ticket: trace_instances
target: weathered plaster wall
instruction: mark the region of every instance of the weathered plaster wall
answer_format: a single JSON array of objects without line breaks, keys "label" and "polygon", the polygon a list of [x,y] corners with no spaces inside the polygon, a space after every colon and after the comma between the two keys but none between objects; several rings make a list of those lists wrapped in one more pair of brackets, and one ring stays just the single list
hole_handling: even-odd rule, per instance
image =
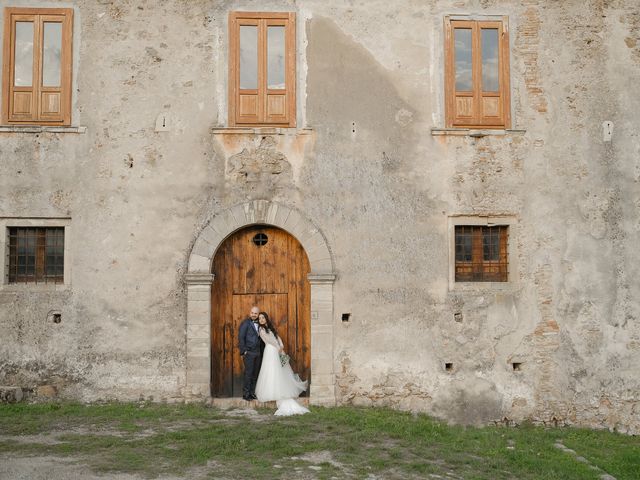
[{"label": "weathered plaster wall", "polygon": [[[74,124],[87,126],[87,134],[0,133],[0,217],[70,217],[72,232],[71,283],[60,290],[0,287],[0,384],[57,385],[62,395],[84,398],[180,398],[186,377],[184,270],[195,236],[216,213],[247,200],[265,198],[303,211],[323,232],[334,258],[335,360],[338,402],[424,410],[452,421],[479,423],[528,419],[639,431],[640,345],[640,269],[634,250],[640,235],[640,143],[636,129],[640,101],[633,88],[640,80],[640,18],[633,0],[605,1],[338,1],[148,1],[103,0],[46,3],[75,6],[77,43]],[[226,125],[227,11],[239,9],[298,12],[298,130],[233,133],[217,128]],[[444,126],[442,19],[446,14],[509,15],[513,128],[521,131],[481,138],[431,135],[430,129]],[[461,215],[484,215],[510,219],[511,281],[504,285],[457,285],[450,282],[451,221]],[[602,141],[602,121],[614,121],[613,142]],[[169,120],[169,132],[154,132],[156,117],[163,112]],[[60,325],[45,321],[51,308],[63,311]],[[353,314],[349,323],[341,323],[342,312]]]}]

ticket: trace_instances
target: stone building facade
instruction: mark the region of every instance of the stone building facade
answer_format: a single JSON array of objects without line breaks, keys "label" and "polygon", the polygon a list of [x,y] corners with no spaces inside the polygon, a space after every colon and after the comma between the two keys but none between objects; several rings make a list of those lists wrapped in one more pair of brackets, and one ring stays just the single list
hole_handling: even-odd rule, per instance
[{"label": "stone building facade", "polygon": [[[85,0],[51,1],[2,0],[3,8],[71,9],[68,66],[68,86],[58,98],[46,88],[26,94],[13,84],[12,56],[19,41],[7,19],[12,10],[3,9],[4,68],[0,144],[0,247],[6,256],[0,268],[0,384],[35,390],[46,386],[64,398],[175,401],[208,399],[217,365],[212,348],[219,309],[211,294],[221,276],[213,274],[212,263],[226,239],[257,225],[275,227],[296,238],[308,256],[308,330],[312,404],[388,406],[426,412],[449,421],[480,424],[529,420],[640,432],[640,265],[635,253],[640,241],[640,91],[640,14],[635,0],[401,0],[393,2],[377,0]],[[242,109],[258,105],[233,91],[234,58],[232,13],[291,13],[294,45],[286,44],[287,96],[265,104],[274,116],[286,104],[285,121],[241,121]],[[499,29],[501,119],[494,125],[462,119],[465,98],[450,97],[464,66],[463,37],[447,37],[450,26]],[[17,272],[18,255],[11,247],[19,230],[37,233],[48,228],[65,232],[58,282],[24,280]],[[496,225],[506,233],[498,241],[505,277],[462,281],[464,239],[455,244],[460,232],[489,232]],[[54,109],[68,104],[68,117],[48,122],[44,109],[25,121],[13,106],[31,94]],[[484,39],[474,44],[473,59],[489,68],[491,53]],[[490,96],[468,102],[495,102]]]}]

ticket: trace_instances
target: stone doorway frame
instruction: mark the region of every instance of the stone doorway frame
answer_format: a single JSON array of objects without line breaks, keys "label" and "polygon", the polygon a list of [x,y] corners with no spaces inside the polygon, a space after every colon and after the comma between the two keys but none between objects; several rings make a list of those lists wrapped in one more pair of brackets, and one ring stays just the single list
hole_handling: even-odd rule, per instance
[{"label": "stone doorway frame", "polygon": [[189,256],[188,268],[185,277],[187,290],[186,353],[186,382],[184,396],[187,401],[211,398],[211,286],[215,280],[211,270],[215,253],[223,241],[234,232],[251,225],[267,225],[281,228],[293,236],[301,243],[309,259],[311,270],[308,276],[311,289],[311,373],[313,380],[309,394],[310,404],[332,406],[336,404],[335,389],[335,376],[333,366],[333,347],[334,331],[333,308],[334,303],[333,286],[336,277],[331,254],[324,236],[312,222],[297,210],[278,203],[265,200],[254,200],[224,210],[214,215],[205,227],[199,233]]}]

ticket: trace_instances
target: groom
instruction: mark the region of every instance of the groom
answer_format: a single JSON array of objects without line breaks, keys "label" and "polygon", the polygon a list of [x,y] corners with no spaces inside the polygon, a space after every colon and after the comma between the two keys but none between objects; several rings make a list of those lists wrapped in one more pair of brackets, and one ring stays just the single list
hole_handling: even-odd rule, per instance
[{"label": "groom", "polygon": [[243,399],[248,401],[256,399],[255,391],[256,383],[261,365],[262,355],[263,343],[258,333],[258,324],[259,308],[253,305],[248,316],[241,324],[239,328],[239,344],[240,354],[244,362]]}]

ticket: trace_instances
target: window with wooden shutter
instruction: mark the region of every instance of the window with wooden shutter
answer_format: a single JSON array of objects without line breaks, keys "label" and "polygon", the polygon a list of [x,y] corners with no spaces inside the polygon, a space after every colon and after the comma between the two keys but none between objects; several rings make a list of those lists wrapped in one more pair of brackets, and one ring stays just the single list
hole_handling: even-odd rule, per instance
[{"label": "window with wooden shutter", "polygon": [[445,17],[445,77],[446,119],[447,127],[482,128],[510,128],[509,63],[509,47],[507,18],[489,21],[469,20],[458,20]]},{"label": "window with wooden shutter", "polygon": [[280,13],[231,12],[229,18],[230,41],[229,68],[229,125],[234,126],[272,126],[295,127],[295,63],[295,13]]},{"label": "window with wooden shutter", "polygon": [[456,225],[455,230],[455,282],[508,282],[508,226],[504,225],[498,226],[472,226]]},{"label": "window with wooden shutter", "polygon": [[70,116],[71,106],[72,29],[73,9],[5,8],[3,66],[2,122],[6,124],[68,125],[72,122]]}]

